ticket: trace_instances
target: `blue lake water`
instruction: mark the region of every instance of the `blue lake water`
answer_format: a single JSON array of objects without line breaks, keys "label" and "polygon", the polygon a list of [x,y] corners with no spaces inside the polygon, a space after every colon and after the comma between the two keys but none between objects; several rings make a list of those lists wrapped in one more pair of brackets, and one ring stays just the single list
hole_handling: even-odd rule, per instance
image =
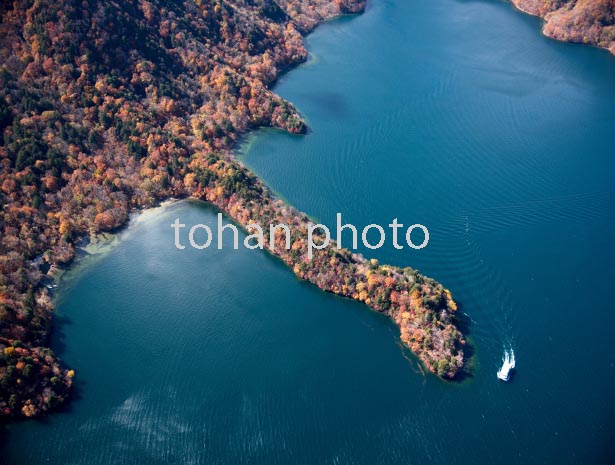
[{"label": "blue lake water", "polygon": [[[182,202],[143,218],[121,234],[120,244],[98,260],[90,260],[63,280],[52,346],[77,374],[77,398],[63,411],[42,420],[15,424],[5,429],[1,460],[10,464],[419,464],[523,463],[606,464],[615,459],[615,353],[613,349],[615,234],[615,59],[603,50],[552,41],[540,35],[540,21],[516,12],[508,3],[496,1],[372,1],[366,14],[325,23],[307,38],[311,61],[280,78],[276,91],[297,105],[312,129],[306,137],[263,129],[247,139],[238,156],[281,197],[333,228],[336,212],[359,227],[372,223],[386,225],[395,217],[403,224],[423,223],[431,232],[430,244],[421,251],[383,249],[362,252],[385,263],[416,267],[449,287],[471,321],[468,331],[475,352],[470,377],[452,384],[422,374],[411,354],[400,348],[395,325],[358,303],[328,295],[299,280],[276,259],[264,253],[239,249],[175,250],[170,224],[177,216],[186,224],[216,223],[216,211],[200,203]],[[518,368],[509,384],[495,378],[505,344],[514,347]]]}]

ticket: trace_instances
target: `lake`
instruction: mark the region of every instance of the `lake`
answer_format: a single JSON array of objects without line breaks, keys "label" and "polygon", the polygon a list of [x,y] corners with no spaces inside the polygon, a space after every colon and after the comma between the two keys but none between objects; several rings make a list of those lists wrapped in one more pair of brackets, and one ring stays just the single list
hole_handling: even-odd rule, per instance
[{"label": "lake", "polygon": [[[400,347],[395,324],[361,304],[327,294],[299,280],[278,260],[263,251],[233,250],[229,239],[222,250],[176,250],[170,225],[178,216],[186,224],[206,223],[215,228],[217,211],[199,202],[180,202],[141,216],[120,234],[118,246],[72,269],[61,283],[52,347],[77,374],[75,399],[62,411],[41,420],[16,423],[5,428],[1,453],[6,464],[423,464],[523,463],[606,464],[615,459],[615,354],[613,350],[615,234],[615,59],[603,50],[552,41],[540,35],[540,21],[520,13],[504,1],[373,0],[364,15],[326,22],[307,38],[310,61],[280,78],[275,91],[295,104],[310,124],[307,137],[261,129],[247,138],[237,154],[277,195],[334,229],[336,212],[360,228],[371,223],[425,224],[430,230],[430,244],[422,250],[384,248],[359,251],[384,263],[415,267],[449,287],[466,317],[473,354],[467,378],[449,383],[423,373],[410,353]],[[514,348],[518,368],[508,384],[496,378],[505,346]]]}]

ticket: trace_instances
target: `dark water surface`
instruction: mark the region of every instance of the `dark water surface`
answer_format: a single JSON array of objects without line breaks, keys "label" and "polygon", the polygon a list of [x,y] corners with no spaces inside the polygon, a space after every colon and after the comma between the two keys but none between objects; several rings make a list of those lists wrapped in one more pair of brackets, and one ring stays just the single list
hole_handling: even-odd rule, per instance
[{"label": "dark water surface", "polygon": [[[63,413],[6,427],[2,459],[9,464],[367,464],[572,464],[609,463],[614,459],[615,417],[614,286],[615,237],[615,59],[602,50],[550,41],[539,34],[540,21],[517,13],[505,1],[373,1],[364,15],[323,24],[308,39],[311,61],[283,77],[275,90],[294,103],[308,119],[312,132],[303,138],[269,130],[258,131],[245,145],[240,158],[283,198],[332,227],[336,211],[353,224],[423,223],[431,230],[431,241],[423,251],[396,251],[389,246],[365,255],[396,265],[412,265],[448,286],[472,320],[469,330],[475,351],[472,376],[460,383],[446,383],[422,374],[411,357],[399,347],[395,325],[358,303],[334,297],[298,280],[277,260],[264,253],[239,249],[175,250],[170,224],[178,215],[185,224],[216,223],[214,209],[184,201],[142,220],[123,233],[121,243],[100,260],[92,260],[65,280],[59,299],[54,348],[77,373],[78,398]],[[518,369],[510,383],[495,378],[505,344],[514,346]]]}]

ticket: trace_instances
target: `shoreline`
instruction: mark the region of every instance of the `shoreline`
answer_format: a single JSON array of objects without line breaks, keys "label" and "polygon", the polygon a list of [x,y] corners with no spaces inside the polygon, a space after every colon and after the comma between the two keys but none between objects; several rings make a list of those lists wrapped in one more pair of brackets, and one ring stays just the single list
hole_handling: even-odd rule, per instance
[{"label": "shoreline", "polygon": [[[284,36],[297,50],[296,54],[281,56],[275,68],[276,78],[257,77],[256,101],[262,98],[268,99],[270,114],[255,114],[250,125],[224,138],[221,150],[214,150],[216,139],[202,127],[192,126],[192,138],[187,138],[183,125],[174,125],[159,143],[166,152],[166,185],[152,186],[159,176],[151,159],[148,163],[137,157],[147,156],[148,150],[127,137],[128,153],[120,157],[118,166],[110,165],[111,170],[135,163],[130,154],[137,158],[138,177],[115,180],[126,184],[127,205],[99,206],[94,218],[80,219],[81,209],[65,217],[60,211],[49,210],[57,228],[53,250],[45,253],[44,259],[48,265],[74,269],[76,257],[75,248],[84,241],[95,250],[105,246],[97,241],[87,242],[93,231],[115,233],[128,225],[135,212],[148,212],[137,221],[143,221],[155,214],[156,208],[169,199],[194,197],[219,209],[236,224],[244,227],[251,222],[262,224],[294,224],[304,237],[309,217],[283,201],[237,159],[235,151],[241,139],[260,127],[270,127],[294,134],[305,132],[307,126],[293,105],[271,91],[281,72],[285,73],[309,60],[303,37],[315,28],[311,26],[300,35],[291,31],[290,37]],[[389,316],[400,329],[400,339],[429,371],[444,379],[454,379],[463,368],[465,339],[457,327],[455,313],[457,306],[448,290],[439,283],[412,269],[381,265],[374,259],[368,260],[347,250],[320,249],[312,260],[307,260],[307,244],[298,237],[294,238],[291,251],[284,250],[276,236],[273,254],[279,257],[296,276],[313,284],[322,290],[363,302],[371,309]],[[47,343],[52,322],[53,305],[44,282],[32,282],[29,292],[31,301],[46,302],[37,309],[45,318],[46,327],[39,338],[26,339],[28,345],[24,348],[14,346],[22,343],[10,332],[2,341],[9,363],[16,363],[20,357],[37,356],[37,376],[25,385],[18,382],[6,395],[19,396],[18,402],[0,401],[1,412],[7,417],[25,416],[34,417],[50,410],[67,400],[75,373],[62,365],[49,349]],[[314,26],[326,19],[346,18],[364,11],[364,0],[354,0],[342,7],[331,1],[327,9],[317,14]],[[152,189],[148,197],[132,195],[138,183],[148,183]],[[138,130],[146,135],[159,126],[160,122],[152,122],[150,126],[142,124]],[[181,165],[178,154],[168,150],[169,144],[183,151]],[[309,24],[309,18],[298,17],[298,24]],[[190,113],[182,116],[186,122],[194,117]],[[132,104],[137,108],[144,103],[136,100]],[[15,315],[22,311],[21,305],[16,307]],[[160,152],[150,148],[158,158]],[[52,395],[43,394],[51,389]]]},{"label": "shoreline", "polygon": [[[75,257],[70,263],[61,267],[52,265],[46,276],[50,281],[44,283],[50,293],[55,307],[59,302],[61,293],[73,279],[77,278],[85,269],[103,258],[122,242],[125,236],[137,227],[154,220],[168,208],[181,202],[186,199],[169,198],[161,201],[158,205],[144,209],[138,209],[131,212],[126,222],[114,231],[97,233],[92,236],[83,237],[80,243],[75,244]],[[52,284],[53,288],[49,289],[48,284]]]},{"label": "shoreline", "polygon": [[533,12],[520,4],[519,0],[510,0],[510,2],[516,10],[526,15],[538,18],[542,21],[540,32],[543,36],[556,41],[564,43],[583,45],[592,47],[596,49],[604,50],[615,56],[615,45],[612,45],[611,48],[597,44],[561,38],[547,32],[546,28],[549,23],[549,19],[548,16],[552,14],[557,10],[547,13],[543,16],[538,12]]}]

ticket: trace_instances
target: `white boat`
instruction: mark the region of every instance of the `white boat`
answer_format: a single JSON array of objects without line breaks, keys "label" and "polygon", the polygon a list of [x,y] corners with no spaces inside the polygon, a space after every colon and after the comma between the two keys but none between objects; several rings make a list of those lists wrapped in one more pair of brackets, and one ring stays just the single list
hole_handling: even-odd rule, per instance
[{"label": "white boat", "polygon": [[515,368],[515,359],[514,352],[511,348],[510,352],[506,350],[505,351],[503,359],[503,365],[497,373],[498,378],[504,381],[508,381],[510,377],[511,370]]}]

